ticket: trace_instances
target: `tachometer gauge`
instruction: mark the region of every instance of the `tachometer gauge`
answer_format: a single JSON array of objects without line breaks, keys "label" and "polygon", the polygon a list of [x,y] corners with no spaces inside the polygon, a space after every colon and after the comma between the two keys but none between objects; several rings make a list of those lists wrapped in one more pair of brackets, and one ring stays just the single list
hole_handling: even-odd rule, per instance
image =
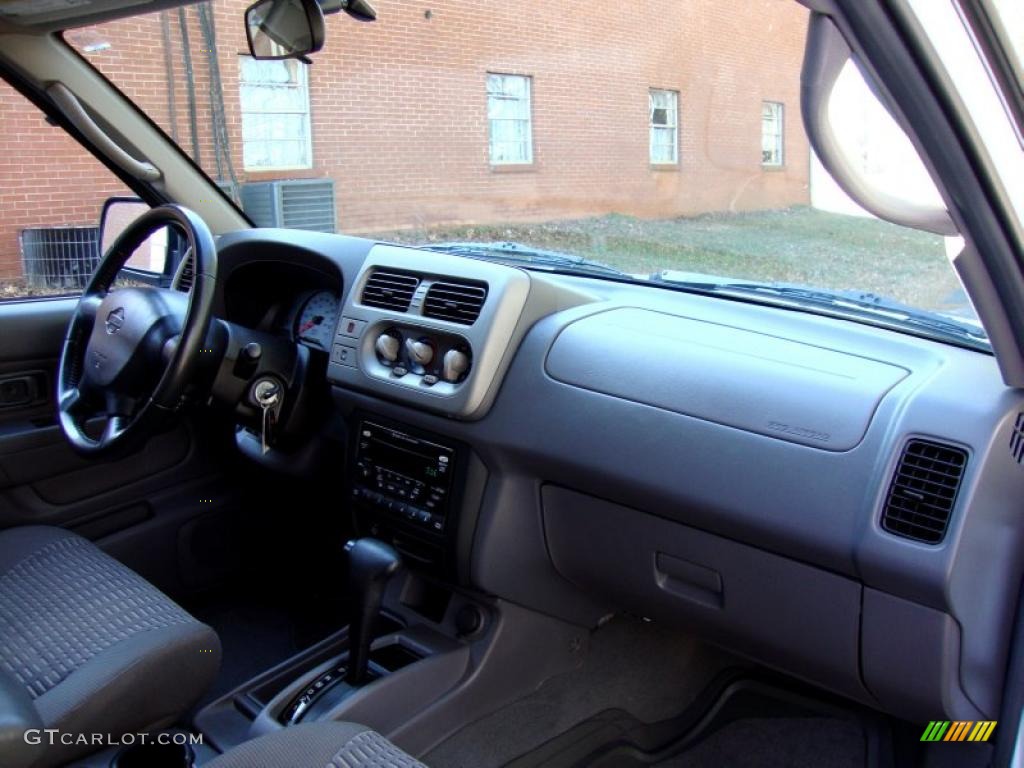
[{"label": "tachometer gauge", "polygon": [[300,311],[296,320],[295,335],[299,340],[314,344],[326,350],[330,349],[331,339],[336,325],[339,307],[337,297],[329,291],[319,291],[308,298]]}]

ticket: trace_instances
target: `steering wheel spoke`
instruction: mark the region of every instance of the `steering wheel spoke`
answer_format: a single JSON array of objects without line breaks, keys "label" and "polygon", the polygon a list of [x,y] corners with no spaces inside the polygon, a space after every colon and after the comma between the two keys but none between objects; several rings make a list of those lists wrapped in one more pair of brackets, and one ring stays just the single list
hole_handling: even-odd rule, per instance
[{"label": "steering wheel spoke", "polygon": [[79,386],[72,386],[62,391],[59,396],[58,402],[58,406],[61,411],[70,415],[78,416],[84,415],[85,409],[85,398]]},{"label": "steering wheel spoke", "polygon": [[105,405],[106,403],[105,412],[110,418],[117,417],[130,418],[135,411],[139,400],[114,390],[108,390],[104,393]]},{"label": "steering wheel spoke", "polygon": [[125,434],[131,423],[131,418],[119,415],[110,415],[107,421],[102,434],[98,441],[99,445],[104,446],[112,445],[117,443],[121,437]]},{"label": "steering wheel spoke", "polygon": [[104,297],[100,294],[90,294],[82,296],[77,309],[78,316],[91,327],[95,321]]}]

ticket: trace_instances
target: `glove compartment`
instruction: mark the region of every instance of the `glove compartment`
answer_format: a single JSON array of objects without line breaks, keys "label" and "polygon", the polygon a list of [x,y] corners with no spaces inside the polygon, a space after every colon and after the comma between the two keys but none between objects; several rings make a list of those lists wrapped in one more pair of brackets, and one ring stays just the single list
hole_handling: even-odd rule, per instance
[{"label": "glove compartment", "polygon": [[859,643],[862,587],[859,583],[823,570],[650,514],[548,484],[542,490],[544,524],[551,560],[561,575],[585,591],[601,596],[618,609],[691,629],[697,635],[773,667],[863,701],[871,701],[859,677]]}]

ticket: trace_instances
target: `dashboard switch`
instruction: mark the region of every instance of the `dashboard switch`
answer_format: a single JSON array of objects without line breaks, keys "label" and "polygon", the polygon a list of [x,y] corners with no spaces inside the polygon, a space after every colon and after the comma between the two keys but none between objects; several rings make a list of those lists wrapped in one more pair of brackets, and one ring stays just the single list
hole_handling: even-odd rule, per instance
[{"label": "dashboard switch", "polygon": [[367,321],[349,317],[343,317],[338,327],[338,335],[349,338],[358,339],[361,335],[367,323]]},{"label": "dashboard switch", "polygon": [[350,346],[338,343],[333,345],[332,354],[332,361],[339,364],[349,367],[356,367],[356,351],[355,347]]},{"label": "dashboard switch", "polygon": [[469,368],[469,358],[465,353],[459,350],[453,349],[447,352],[444,357],[442,375],[445,381],[453,383],[457,382],[460,378]]},{"label": "dashboard switch", "polygon": [[383,333],[377,339],[375,343],[375,348],[379,356],[385,361],[393,363],[398,359],[401,343],[399,338],[391,333]]}]

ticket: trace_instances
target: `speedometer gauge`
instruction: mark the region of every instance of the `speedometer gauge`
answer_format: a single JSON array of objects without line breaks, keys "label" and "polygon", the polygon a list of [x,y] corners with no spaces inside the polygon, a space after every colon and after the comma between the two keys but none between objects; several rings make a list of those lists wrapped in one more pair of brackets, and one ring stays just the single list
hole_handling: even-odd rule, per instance
[{"label": "speedometer gauge", "polygon": [[308,298],[298,314],[295,326],[295,335],[299,340],[314,344],[326,350],[330,349],[331,339],[336,325],[339,307],[337,297],[329,291],[319,291]]}]

